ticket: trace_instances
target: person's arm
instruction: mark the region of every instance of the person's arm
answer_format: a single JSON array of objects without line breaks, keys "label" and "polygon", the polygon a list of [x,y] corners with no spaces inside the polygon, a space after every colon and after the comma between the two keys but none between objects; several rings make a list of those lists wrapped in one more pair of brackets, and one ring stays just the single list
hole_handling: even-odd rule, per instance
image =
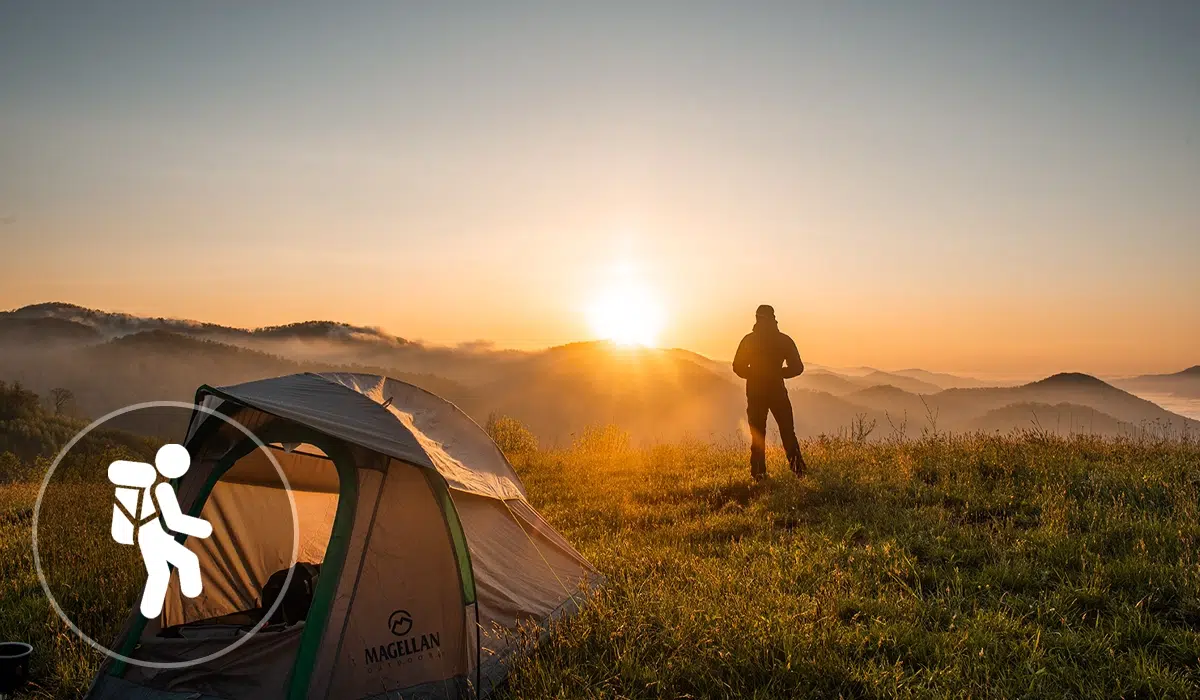
[{"label": "person's arm", "polygon": [[171,531],[183,533],[193,537],[206,538],[212,534],[212,528],[211,524],[202,519],[184,515],[179,507],[174,490],[169,483],[161,483],[155,489],[155,499],[160,510],[165,523]]},{"label": "person's arm", "polygon": [[733,370],[736,375],[744,379],[748,377],[750,368],[748,358],[747,339],[743,338],[738,347],[733,362]]},{"label": "person's arm", "polygon": [[797,347],[791,338],[787,336],[786,343],[786,367],[783,373],[784,379],[792,378],[801,375],[804,370],[804,365],[799,355]]}]

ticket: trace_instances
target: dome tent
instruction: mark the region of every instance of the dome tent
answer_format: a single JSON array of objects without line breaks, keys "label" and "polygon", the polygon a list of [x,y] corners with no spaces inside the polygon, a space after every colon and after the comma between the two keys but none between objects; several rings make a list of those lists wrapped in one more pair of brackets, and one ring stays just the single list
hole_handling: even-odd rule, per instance
[{"label": "dome tent", "polygon": [[[212,522],[213,536],[184,542],[199,559],[205,587],[199,598],[184,598],[174,577],[160,618],[148,621],[134,611],[112,648],[156,668],[106,659],[89,691],[88,698],[354,699],[487,697],[503,679],[522,642],[516,628],[572,614],[578,609],[581,591],[602,581],[596,570],[529,505],[520,478],[485,432],[453,405],[417,387],[385,377],[351,373],[305,373],[220,388],[200,387],[195,402],[238,421],[266,443],[291,484],[298,519],[294,530],[289,498],[268,455],[243,433],[216,416],[195,410],[185,440],[193,465],[175,486],[182,510]],[[179,669],[161,665],[199,659],[225,648],[261,620],[272,602],[267,589],[290,567],[296,572],[279,612],[239,647],[217,658]],[[302,578],[299,562],[315,575]]]}]

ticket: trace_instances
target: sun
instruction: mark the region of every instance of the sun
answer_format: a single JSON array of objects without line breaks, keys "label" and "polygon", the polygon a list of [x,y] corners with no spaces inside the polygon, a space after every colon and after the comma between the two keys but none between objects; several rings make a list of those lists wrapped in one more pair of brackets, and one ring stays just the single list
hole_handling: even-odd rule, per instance
[{"label": "sun", "polygon": [[623,345],[655,346],[664,323],[664,310],[656,295],[650,290],[629,280],[620,280],[613,284],[596,297],[588,310],[589,320],[594,333],[601,338]]}]

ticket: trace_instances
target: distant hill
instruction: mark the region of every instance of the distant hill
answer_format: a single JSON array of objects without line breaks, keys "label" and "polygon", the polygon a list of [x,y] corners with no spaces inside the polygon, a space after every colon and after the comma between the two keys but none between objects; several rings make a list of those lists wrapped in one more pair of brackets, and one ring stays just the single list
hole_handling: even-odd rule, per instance
[{"label": "distant hill", "polygon": [[728,434],[736,431],[744,412],[741,388],[713,370],[676,352],[636,347],[620,347],[607,342],[587,342],[564,345],[529,355],[524,361],[511,365],[494,381],[477,388],[479,406],[518,418],[549,443],[565,444],[586,425],[610,423],[622,425],[641,441],[677,439],[685,435],[706,436],[712,433]]},{"label": "distant hill", "polygon": [[379,328],[355,326],[333,321],[309,321],[250,329],[244,329],[190,320],[134,316],[126,313],[101,311],[61,302],[52,302],[32,305],[0,313],[0,324],[8,322],[49,322],[68,323],[78,327],[90,329],[93,336],[111,338],[149,331],[168,331],[179,334],[230,342],[256,340],[323,340],[373,342],[389,345],[408,345],[409,341],[386,333]]},{"label": "distant hill", "polygon": [[825,370],[807,370],[802,375],[791,382],[792,386],[813,391],[824,392],[837,396],[849,394],[864,388],[862,384],[854,379],[850,378]]},{"label": "distant hill", "polygon": [[933,394],[943,390],[935,384],[899,374],[874,370],[862,375],[843,375],[830,370],[819,369],[806,371],[802,376],[794,380],[796,386],[817,391],[825,391],[836,396],[843,396],[865,389],[877,386],[891,386],[915,394]]},{"label": "distant hill", "polygon": [[922,369],[911,368],[907,369],[892,371],[891,374],[903,376],[924,381],[941,389],[958,388],[972,388],[1014,385],[1014,382],[977,379],[973,377],[961,376],[945,373],[927,371]]},{"label": "distant hill", "polygon": [[[745,434],[744,385],[728,364],[686,350],[624,347],[605,342],[580,342],[533,352],[496,350],[484,344],[455,347],[427,346],[377,329],[328,321],[312,321],[248,330],[192,321],[142,318],[53,302],[0,313],[0,380],[17,381],[44,395],[54,386],[72,389],[77,417],[96,416],[133,403],[165,399],[189,401],[200,384],[224,385],[296,372],[348,370],[390,375],[433,391],[459,405],[482,424],[493,413],[510,415],[524,422],[547,444],[565,444],[586,427],[615,422],[639,441],[674,440],[686,435],[705,438]],[[979,381],[916,369],[888,373],[870,368],[834,370],[813,364],[805,374],[788,382],[798,433],[805,436],[843,432],[857,419],[876,424],[875,438],[901,431],[916,437],[936,423],[940,431],[1027,429],[1033,416],[1075,432],[1125,434],[1148,425],[1200,433],[1200,425],[1089,375],[1065,373],[1020,386],[962,386]],[[178,435],[180,418],[148,415],[123,428],[165,436]],[[1200,375],[1199,368],[1176,374],[1132,379],[1144,383],[1169,382],[1173,388]],[[939,383],[959,385],[939,391]]]},{"label": "distant hill", "polygon": [[890,385],[880,385],[861,390],[844,397],[848,401],[872,410],[886,413],[887,418],[896,425],[905,420],[916,430],[913,434],[919,434],[919,427],[925,423],[926,409],[929,399]]},{"label": "distant hill", "polygon": [[732,370],[732,362],[716,360],[692,351],[678,348],[662,349],[662,351],[679,359],[690,361],[713,372],[718,375],[731,381],[740,382]]},{"label": "distant hill", "polygon": [[[854,422],[860,417],[868,422],[875,421],[877,430],[870,436],[876,438],[889,435],[891,431],[883,412],[825,392],[801,390],[791,390],[789,394],[793,404],[797,434],[801,436],[834,435],[847,433]],[[768,420],[768,431],[772,436],[777,434],[774,421]]]},{"label": "distant hill", "polygon": [[1185,430],[1195,434],[1200,430],[1200,422],[1172,413],[1151,402],[1130,394],[1089,375],[1074,373],[1063,373],[1021,386],[953,389],[922,396],[890,386],[877,386],[844,395],[841,399],[862,408],[871,417],[889,421],[889,426],[906,422],[908,435],[919,435],[923,429],[932,429],[934,420],[938,430],[954,432],[985,430],[989,432],[1029,428],[1036,417],[1044,429],[1068,432],[1089,432],[1105,435],[1127,435],[1142,429],[1165,430],[1178,434]]},{"label": "distant hill", "polygon": [[943,388],[933,383],[894,373],[875,371],[860,378],[858,383],[870,386],[891,386],[915,394],[931,394],[940,392]]},{"label": "distant hill", "polygon": [[[466,384],[491,380],[496,368],[521,357],[524,353],[475,347],[455,348],[428,346],[389,334],[377,328],[358,326],[332,321],[309,321],[251,329],[244,329],[189,320],[140,317],[124,313],[94,310],[67,303],[55,302],[28,306],[0,313],[0,347],[16,345],[27,348],[55,340],[86,344],[146,332],[161,331],[245,348],[292,359],[334,365],[360,365],[397,368],[416,374],[436,374]],[[62,329],[69,326],[75,334],[69,337]]]},{"label": "distant hill", "polygon": [[1181,398],[1200,399],[1200,364],[1175,373],[1137,376],[1113,381],[1117,385],[1133,392],[1157,394],[1155,393],[1168,394]]},{"label": "distant hill", "polygon": [[1055,405],[1033,402],[1024,402],[1007,405],[1001,408],[993,409],[971,421],[970,429],[985,432],[1007,432],[1023,423],[1026,429],[1043,431],[1059,435],[1086,434],[1111,435],[1131,435],[1137,432],[1137,426],[1121,421],[1091,407],[1065,403]]},{"label": "distant hill", "polygon": [[1044,379],[1017,387],[1000,388],[950,389],[934,396],[936,404],[947,415],[958,415],[970,410],[989,411],[1013,404],[1037,403],[1050,405],[1069,404],[1084,406],[1108,415],[1116,420],[1139,428],[1157,426],[1177,432],[1187,430],[1193,433],[1200,429],[1200,421],[1191,420],[1170,412],[1147,400],[1138,397],[1090,375],[1079,373],[1060,373]]},{"label": "distant hill", "polygon": [[[241,347],[162,330],[136,332],[105,342],[15,355],[0,355],[0,378],[19,381],[42,395],[58,385],[74,392],[76,409],[81,415],[94,417],[131,404],[152,400],[190,401],[201,384],[224,385],[297,372],[346,370],[387,374],[438,393],[453,401],[469,402],[471,393],[457,383],[440,377],[366,365],[325,363],[291,359]],[[141,413],[132,414],[118,428],[167,437],[180,431],[178,411],[164,411],[173,417],[164,419]]]},{"label": "distant hill", "polygon": [[398,346],[409,345],[409,341],[399,337],[390,335],[378,328],[357,326],[331,321],[309,321],[282,325],[258,328],[250,332],[251,337],[266,339],[317,339],[351,341],[375,342]]},{"label": "distant hill", "polygon": [[197,334],[207,333],[216,334],[236,334],[246,332],[215,324],[185,320],[141,317],[125,313],[101,311],[61,302],[50,302],[26,306],[15,310],[0,313],[0,321],[7,319],[23,319],[27,320],[52,319],[70,322],[93,329],[97,335],[111,338],[149,330],[171,330],[182,333]]},{"label": "distant hill", "polygon": [[7,316],[0,314],[0,347],[7,345],[51,344],[72,343],[90,343],[102,340],[104,336],[91,326],[67,319],[50,317],[40,318],[25,318],[17,316]]}]

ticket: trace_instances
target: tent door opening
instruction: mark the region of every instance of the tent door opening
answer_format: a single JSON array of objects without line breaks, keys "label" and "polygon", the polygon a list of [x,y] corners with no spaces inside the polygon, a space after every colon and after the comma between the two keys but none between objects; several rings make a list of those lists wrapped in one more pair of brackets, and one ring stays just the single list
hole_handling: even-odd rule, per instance
[{"label": "tent door opening", "polygon": [[[146,621],[127,638],[128,655],[154,661],[180,661],[208,655],[263,625],[244,646],[250,654],[235,652],[179,673],[115,664],[112,673],[139,684],[166,691],[200,687],[231,696],[239,695],[240,665],[252,658],[257,684],[279,688],[284,698],[296,666],[309,658],[319,641],[345,556],[345,545],[352,527],[356,494],[355,457],[345,443],[293,424],[262,428],[258,433],[286,476],[295,505],[294,522],[288,492],[266,451],[251,440],[240,442],[219,459],[188,510],[215,526],[209,539],[185,538],[183,544],[199,558],[204,584],[203,594],[191,600],[180,593],[178,577],[172,577],[161,619]],[[283,585],[290,570],[292,579],[285,589]]]}]

